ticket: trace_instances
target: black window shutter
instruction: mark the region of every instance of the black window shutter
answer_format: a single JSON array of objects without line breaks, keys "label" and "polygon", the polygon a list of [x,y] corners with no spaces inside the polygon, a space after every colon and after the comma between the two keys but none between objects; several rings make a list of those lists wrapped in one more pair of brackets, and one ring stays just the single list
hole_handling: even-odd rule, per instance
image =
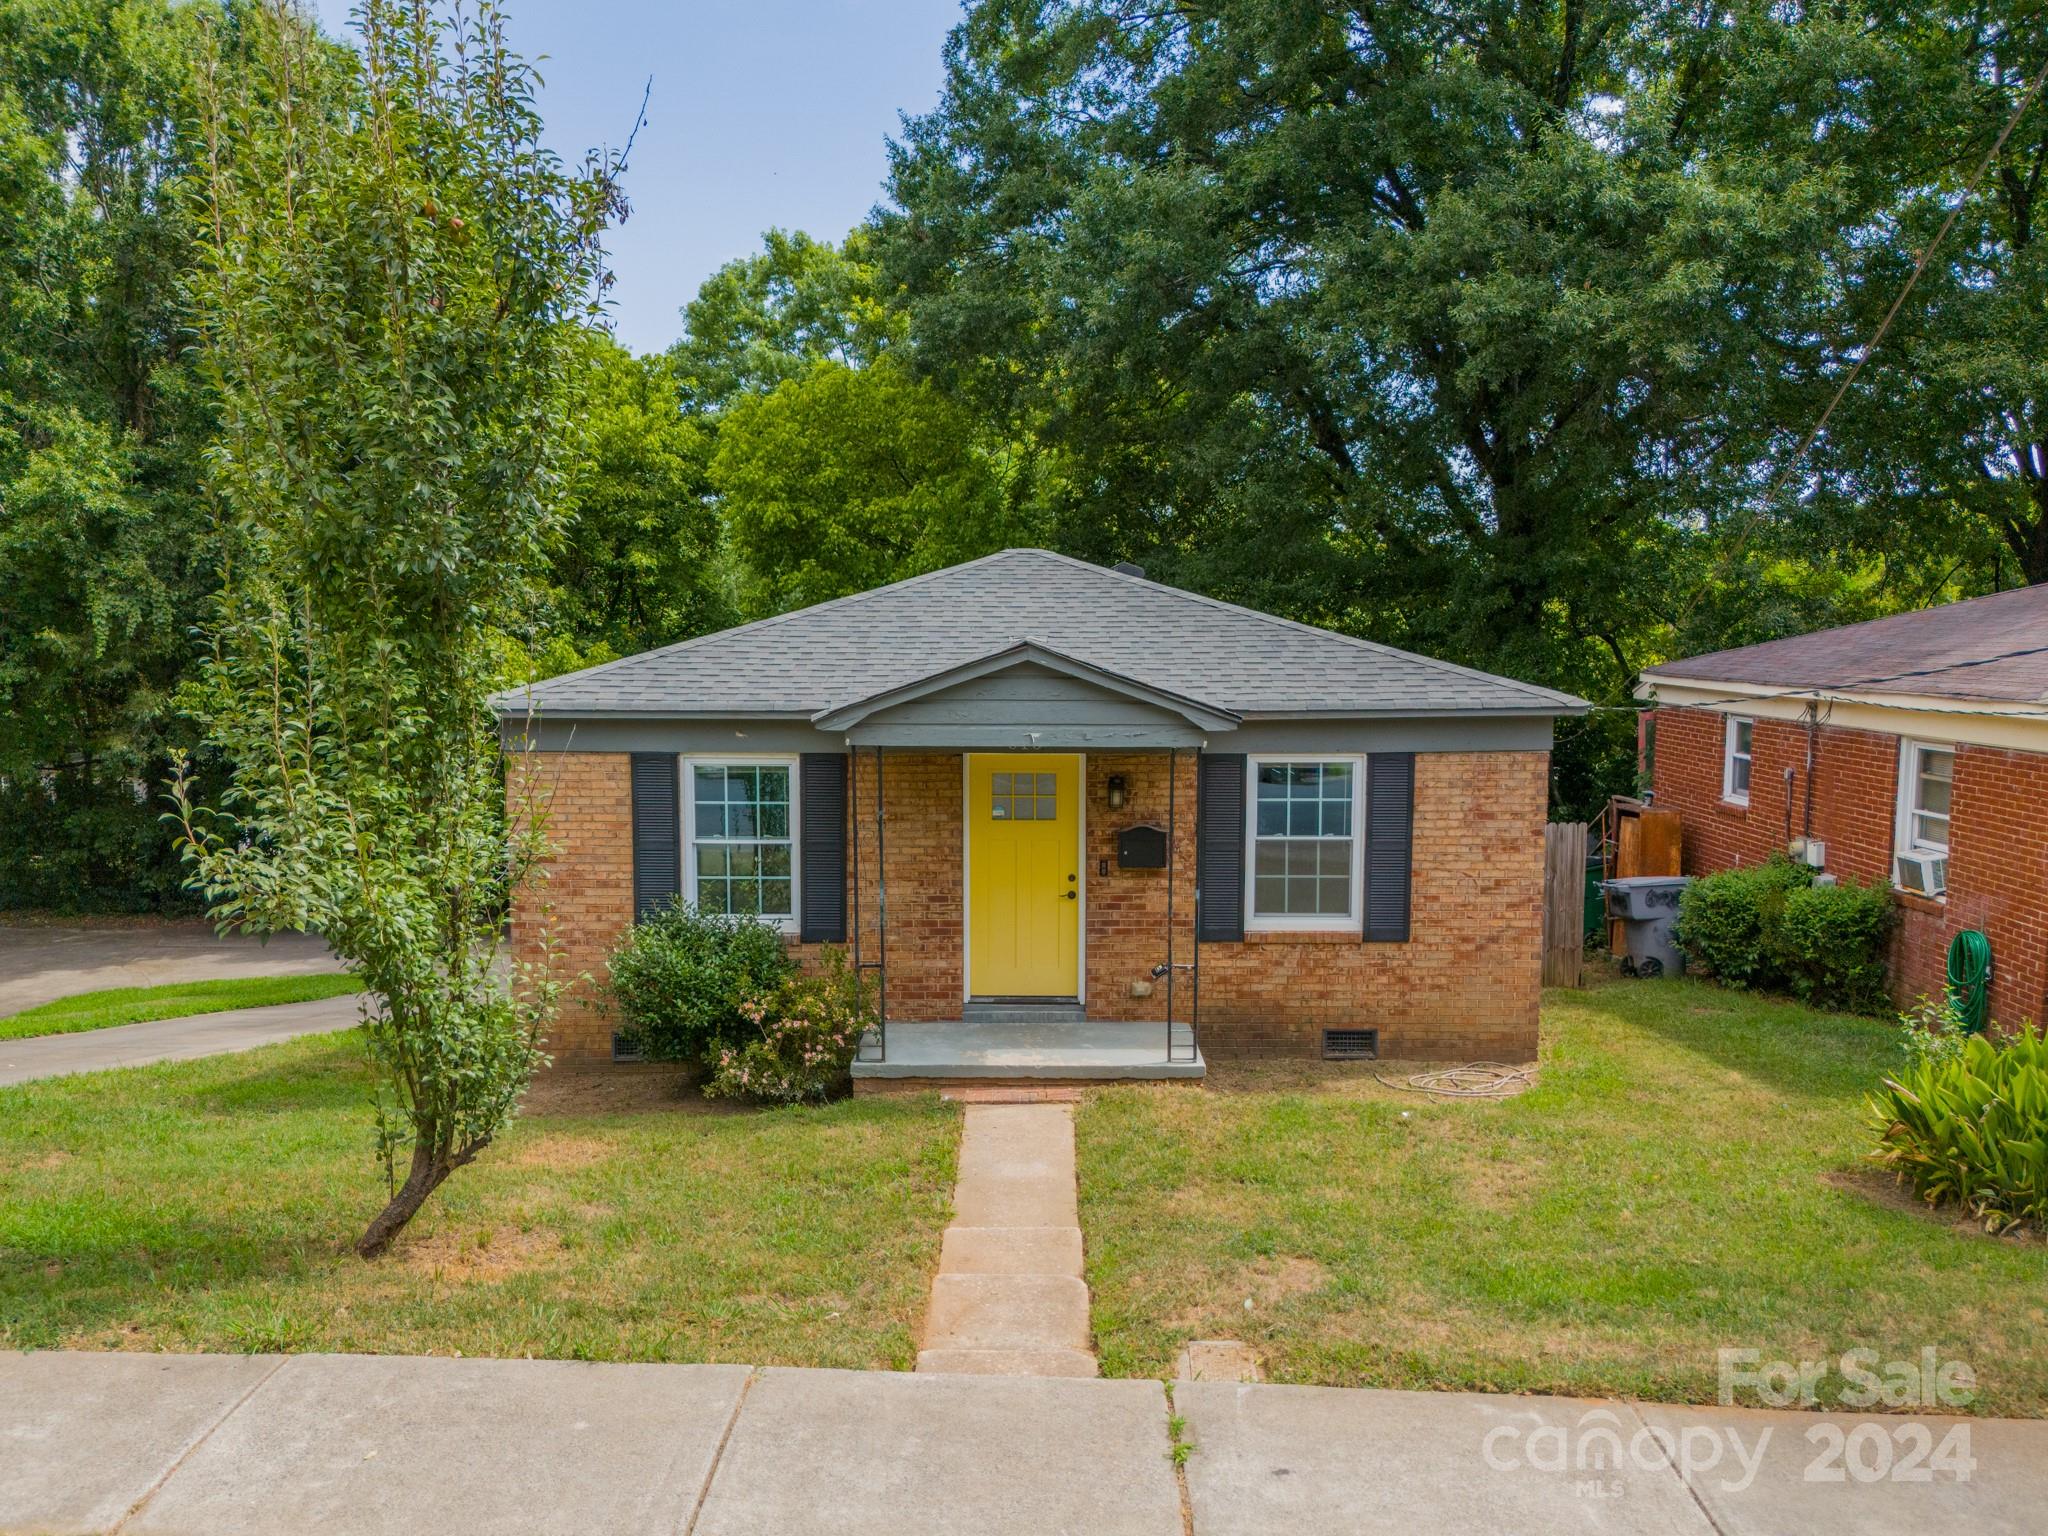
[{"label": "black window shutter", "polygon": [[1373,753],[1367,760],[1365,942],[1407,942],[1410,937],[1410,912],[1415,754],[1411,753]]},{"label": "black window shutter", "polygon": [[1246,812],[1246,754],[1203,754],[1198,758],[1197,847],[1198,936],[1202,941],[1235,942],[1244,940],[1244,856],[1247,833]]},{"label": "black window shutter", "polygon": [[800,938],[802,942],[844,943],[847,936],[847,884],[848,756],[834,753],[803,753],[800,758]]},{"label": "black window shutter", "polygon": [[635,754],[631,755],[631,796],[634,902],[636,922],[663,907],[681,892],[679,781],[678,759],[670,754]]}]

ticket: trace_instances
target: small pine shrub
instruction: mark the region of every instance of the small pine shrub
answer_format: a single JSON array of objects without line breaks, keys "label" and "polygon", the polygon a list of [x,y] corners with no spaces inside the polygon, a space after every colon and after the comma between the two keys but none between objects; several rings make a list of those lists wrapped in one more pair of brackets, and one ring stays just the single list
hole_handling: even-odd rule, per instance
[{"label": "small pine shrub", "polygon": [[651,1060],[708,1063],[719,1051],[750,1039],[754,1026],[741,1004],[773,993],[796,969],[779,928],[758,919],[702,913],[680,901],[638,923],[623,935],[608,960],[610,1004],[621,1018],[624,1034]]},{"label": "small pine shrub", "polygon": [[1996,1232],[2026,1223],[2048,1224],[2048,1042],[2030,1023],[1996,1043],[1985,1035],[1968,1036],[1959,1048],[1913,1060],[1868,1100],[1869,1123],[1879,1142],[1872,1159],[1896,1172],[1929,1204],[1958,1206]]}]

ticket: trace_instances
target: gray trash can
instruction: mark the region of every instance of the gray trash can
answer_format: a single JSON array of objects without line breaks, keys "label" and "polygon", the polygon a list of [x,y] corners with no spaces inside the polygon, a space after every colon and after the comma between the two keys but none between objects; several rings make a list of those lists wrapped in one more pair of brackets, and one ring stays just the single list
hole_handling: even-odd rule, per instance
[{"label": "gray trash can", "polygon": [[1681,893],[1690,882],[1690,876],[1639,876],[1608,880],[1602,884],[1608,918],[1622,922],[1625,948],[1622,970],[1628,975],[1647,977],[1684,974],[1684,955],[1675,944],[1674,933]]}]

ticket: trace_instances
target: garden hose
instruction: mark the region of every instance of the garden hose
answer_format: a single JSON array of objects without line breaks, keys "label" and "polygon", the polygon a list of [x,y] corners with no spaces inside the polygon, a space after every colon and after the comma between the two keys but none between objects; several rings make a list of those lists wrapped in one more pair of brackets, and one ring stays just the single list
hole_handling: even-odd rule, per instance
[{"label": "garden hose", "polygon": [[1991,971],[1991,947],[1987,936],[1979,930],[1961,930],[1954,936],[1947,955],[1947,975],[1949,1006],[1961,1029],[1968,1034],[1980,1034],[1985,1030],[1988,1013],[1988,982]]}]

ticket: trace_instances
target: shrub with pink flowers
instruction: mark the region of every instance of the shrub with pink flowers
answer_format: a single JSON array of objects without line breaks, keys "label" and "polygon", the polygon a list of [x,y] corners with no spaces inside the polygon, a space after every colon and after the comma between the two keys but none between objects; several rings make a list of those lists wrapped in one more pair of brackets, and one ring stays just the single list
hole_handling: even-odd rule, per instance
[{"label": "shrub with pink flowers", "polygon": [[759,1037],[720,1049],[710,1057],[710,1075],[703,1087],[705,1095],[785,1104],[822,1102],[845,1084],[863,1032],[876,1022],[877,1014],[871,990],[838,949],[827,949],[821,973],[791,977],[775,988],[743,997],[738,1009]]}]

